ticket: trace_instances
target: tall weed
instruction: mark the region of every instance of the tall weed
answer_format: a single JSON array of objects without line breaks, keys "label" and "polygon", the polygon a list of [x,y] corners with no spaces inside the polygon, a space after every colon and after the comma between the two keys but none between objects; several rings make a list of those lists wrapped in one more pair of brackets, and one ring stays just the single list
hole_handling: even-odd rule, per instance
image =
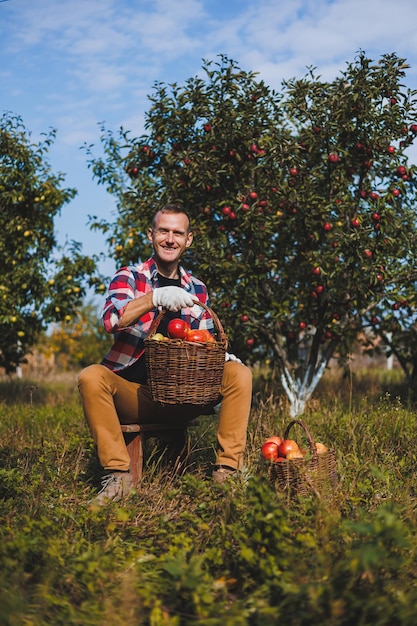
[{"label": "tall weed", "polygon": [[[45,384],[2,383],[0,409],[0,625],[11,626],[138,624],[153,626],[179,626],[198,623],[207,626],[263,626],[284,623],[288,626],[346,626],[350,625],[414,626],[417,616],[416,559],[417,555],[416,478],[416,422],[413,410],[397,391],[391,392],[388,379],[382,385],[373,380],[367,391],[364,377],[362,392],[354,397],[343,389],[344,381],[326,381],[303,417],[314,438],[335,449],[339,482],[331,497],[310,496],[296,499],[277,492],[259,452],[263,439],[272,434],[282,434],[289,420],[285,399],[276,393],[269,381],[255,391],[244,473],[223,485],[213,484],[209,477],[215,449],[216,418],[204,417],[197,427],[190,429],[191,451],[189,471],[180,476],[167,471],[154,441],[147,445],[145,475],[137,494],[126,501],[97,509],[88,506],[99,470],[94,448],[85,424],[75,384]],[[295,430],[296,436],[303,440],[303,430]]]}]

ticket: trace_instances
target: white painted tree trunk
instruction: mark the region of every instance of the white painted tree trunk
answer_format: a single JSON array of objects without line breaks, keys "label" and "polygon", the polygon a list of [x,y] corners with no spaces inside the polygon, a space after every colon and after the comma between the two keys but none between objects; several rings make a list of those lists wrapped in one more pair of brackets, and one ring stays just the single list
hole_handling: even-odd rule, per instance
[{"label": "white painted tree trunk", "polygon": [[290,402],[290,414],[291,418],[296,418],[300,416],[304,413],[307,403],[324,373],[328,360],[322,359],[315,370],[310,381],[311,368],[306,369],[303,379],[298,380],[293,377],[286,367],[281,373],[281,382]]}]

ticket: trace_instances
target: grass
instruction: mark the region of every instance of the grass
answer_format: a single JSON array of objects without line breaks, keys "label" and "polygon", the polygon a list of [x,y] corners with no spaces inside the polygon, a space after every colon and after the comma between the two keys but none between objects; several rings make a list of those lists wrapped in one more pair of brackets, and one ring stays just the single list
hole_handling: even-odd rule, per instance
[{"label": "grass", "polygon": [[166,471],[153,443],[149,441],[144,479],[135,497],[94,510],[88,506],[100,468],[85,424],[74,378],[55,383],[18,381],[0,383],[0,625],[119,625],[128,623],[155,626],[203,625],[208,626],[255,626],[284,623],[288,626],[415,625],[417,616],[417,526],[416,505],[417,483],[416,418],[397,372],[362,371],[348,377],[327,373],[303,418],[316,439],[325,442],[335,450],[339,483],[331,498],[323,493],[296,499],[276,489],[259,454],[261,443],[270,434],[281,434],[289,421],[287,404],[273,384],[257,379],[248,438],[245,473],[224,485],[215,485],[208,479],[215,449],[215,419],[203,418],[199,426],[191,430],[191,469],[181,477]]}]

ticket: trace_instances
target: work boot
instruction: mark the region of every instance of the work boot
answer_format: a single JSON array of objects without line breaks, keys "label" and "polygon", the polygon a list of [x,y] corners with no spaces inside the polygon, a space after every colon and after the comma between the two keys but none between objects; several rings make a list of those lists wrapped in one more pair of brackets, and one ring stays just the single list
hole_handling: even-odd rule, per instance
[{"label": "work boot", "polygon": [[132,477],[129,471],[126,472],[122,471],[115,471],[104,476],[102,480],[102,486],[97,496],[90,501],[90,504],[104,505],[121,499],[131,494],[134,490]]},{"label": "work boot", "polygon": [[224,482],[237,474],[236,470],[230,467],[226,466],[219,466],[212,472],[212,478],[215,482],[220,484]]}]

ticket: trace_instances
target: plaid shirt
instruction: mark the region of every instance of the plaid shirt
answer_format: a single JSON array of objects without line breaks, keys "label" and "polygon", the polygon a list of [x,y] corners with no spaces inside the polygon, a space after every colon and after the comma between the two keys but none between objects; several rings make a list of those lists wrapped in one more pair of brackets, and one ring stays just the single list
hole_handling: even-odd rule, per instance
[{"label": "plaid shirt", "polygon": [[[102,313],[102,320],[105,330],[109,333],[114,334],[114,342],[110,350],[102,360],[102,364],[114,371],[120,371],[132,365],[144,355],[144,340],[149,333],[152,323],[161,309],[156,308],[143,316],[132,326],[120,329],[119,324],[128,303],[133,300],[159,287],[157,267],[153,256],[145,262],[134,266],[123,267],[116,272],[110,284],[108,293]],[[193,276],[181,266],[179,268],[181,287],[194,296],[201,302],[209,306],[207,289],[204,283]],[[191,308],[186,308],[181,311],[181,317],[193,328],[202,328],[213,329],[213,323],[212,319],[206,310],[199,306]]]}]

